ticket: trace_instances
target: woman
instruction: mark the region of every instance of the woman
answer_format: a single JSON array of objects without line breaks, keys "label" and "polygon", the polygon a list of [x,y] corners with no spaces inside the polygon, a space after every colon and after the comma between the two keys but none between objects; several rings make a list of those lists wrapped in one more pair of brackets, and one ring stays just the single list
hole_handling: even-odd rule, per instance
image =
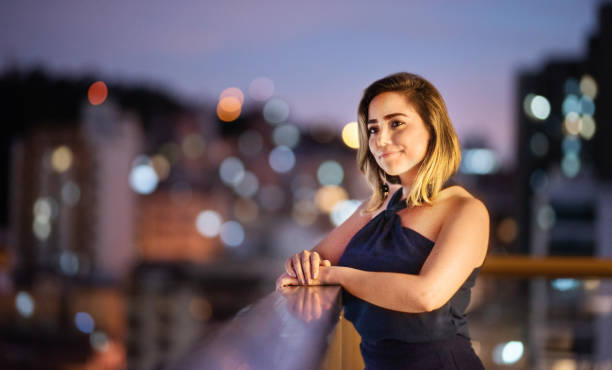
[{"label": "woman", "polygon": [[373,191],[370,199],[310,251],[303,251],[286,260],[286,273],[278,278],[277,286],[302,285],[341,284],[345,292],[343,299],[345,317],[352,322],[362,338],[360,349],[367,369],[483,369],[482,364],[472,349],[464,312],[469,302],[470,292],[486,254],[489,236],[489,219],[486,207],[461,186],[446,186],[449,179],[457,170],[461,156],[458,140],[448,116],[444,101],[435,87],[421,76],[407,73],[397,73],[376,81],[365,90],[358,111],[360,145],[357,156],[360,170],[364,173]]}]

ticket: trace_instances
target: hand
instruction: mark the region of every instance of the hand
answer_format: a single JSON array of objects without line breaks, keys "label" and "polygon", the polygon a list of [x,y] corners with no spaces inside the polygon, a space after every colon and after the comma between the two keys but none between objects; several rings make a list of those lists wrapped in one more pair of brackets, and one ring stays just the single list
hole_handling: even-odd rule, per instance
[{"label": "hand", "polygon": [[339,284],[339,274],[343,268],[338,266],[328,266],[329,261],[325,260],[325,264],[321,266],[317,279],[309,279],[308,284],[301,284],[298,279],[286,273],[282,274],[276,281],[276,290],[282,290],[282,288],[287,286],[306,285],[312,286],[321,285],[334,285]]},{"label": "hand", "polygon": [[331,261],[322,259],[317,251],[312,252],[305,250],[287,259],[285,263],[285,270],[289,276],[296,278],[299,281],[300,285],[311,285],[310,280],[318,279],[319,271],[319,266],[331,266]]}]

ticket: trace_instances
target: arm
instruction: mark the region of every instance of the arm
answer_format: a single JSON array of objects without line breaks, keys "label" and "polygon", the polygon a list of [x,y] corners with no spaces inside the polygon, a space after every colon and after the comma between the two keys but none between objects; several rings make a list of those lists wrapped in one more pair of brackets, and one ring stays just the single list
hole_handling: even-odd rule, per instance
[{"label": "arm", "polygon": [[478,199],[466,198],[461,200],[451,217],[447,217],[441,229],[436,242],[418,275],[397,273],[363,271],[350,268],[333,266],[328,268],[321,268],[321,280],[327,284],[339,283],[353,295],[378,306],[389,309],[406,312],[423,312],[435,310],[445,304],[456,292],[469,276],[474,268],[481,265],[486,254],[489,235],[489,217],[485,206]]}]

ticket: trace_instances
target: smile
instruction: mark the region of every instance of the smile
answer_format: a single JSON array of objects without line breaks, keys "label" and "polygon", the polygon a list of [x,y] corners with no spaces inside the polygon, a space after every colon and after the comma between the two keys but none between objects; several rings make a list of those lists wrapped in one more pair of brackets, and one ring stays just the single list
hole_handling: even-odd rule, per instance
[{"label": "smile", "polygon": [[395,155],[401,153],[401,151],[397,151],[395,152],[390,152],[382,153],[380,156],[380,158],[387,158]]}]

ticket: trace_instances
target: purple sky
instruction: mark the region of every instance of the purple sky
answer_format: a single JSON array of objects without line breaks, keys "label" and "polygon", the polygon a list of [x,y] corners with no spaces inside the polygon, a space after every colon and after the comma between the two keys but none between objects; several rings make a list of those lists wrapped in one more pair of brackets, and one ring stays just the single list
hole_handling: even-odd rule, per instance
[{"label": "purple sky", "polygon": [[451,118],[462,141],[476,134],[488,141],[506,164],[513,160],[515,108],[515,76],[518,69],[539,67],[549,57],[581,57],[586,49],[586,38],[596,29],[598,0],[434,1],[245,1],[73,0],[34,1],[30,0],[0,2],[0,70],[10,63],[26,67],[36,63],[54,71],[75,73],[94,72],[109,81],[145,81],[190,100],[214,100],[225,87],[236,86],[246,91],[253,78],[265,76],[275,81],[275,95],[287,100],[292,108],[291,121],[302,124],[326,119],[340,126],[355,119],[355,111],[362,90],[375,79],[400,70],[421,74],[436,85],[446,100]]}]

